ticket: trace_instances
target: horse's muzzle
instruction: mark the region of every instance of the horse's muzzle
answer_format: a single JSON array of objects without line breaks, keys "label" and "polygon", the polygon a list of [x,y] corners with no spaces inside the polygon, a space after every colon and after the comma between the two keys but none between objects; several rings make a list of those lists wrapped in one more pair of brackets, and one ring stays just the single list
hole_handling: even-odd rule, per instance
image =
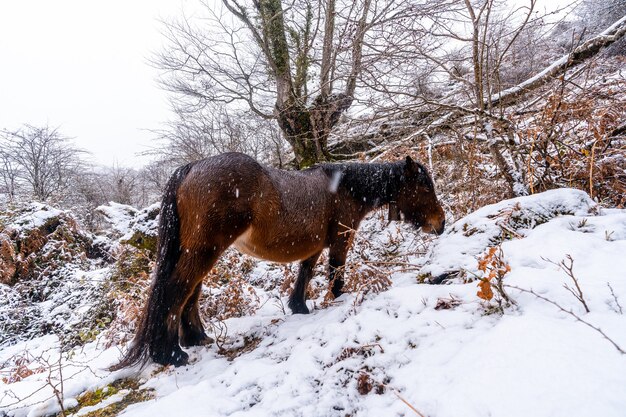
[{"label": "horse's muzzle", "polygon": [[439,228],[435,229],[434,230],[434,234],[439,235],[440,235],[444,232],[445,226],[445,221],[444,219],[441,223]]},{"label": "horse's muzzle", "polygon": [[440,224],[437,226],[429,222],[426,223],[421,226],[421,230],[425,233],[433,234],[436,235],[440,235],[444,232],[445,226],[445,220],[442,220]]}]

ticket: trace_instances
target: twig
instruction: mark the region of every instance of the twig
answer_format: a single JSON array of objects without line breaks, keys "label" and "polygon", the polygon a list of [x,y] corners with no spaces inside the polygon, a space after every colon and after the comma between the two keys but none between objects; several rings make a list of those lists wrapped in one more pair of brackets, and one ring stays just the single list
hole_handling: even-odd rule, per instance
[{"label": "twig", "polygon": [[365,260],[361,263],[368,265],[394,265],[410,267],[415,267],[413,268],[418,269],[420,268],[416,265],[411,263],[406,262],[386,261],[373,261]]},{"label": "twig", "polygon": [[591,312],[586,302],[581,288],[578,281],[573,272],[573,265],[574,261],[570,254],[566,255],[566,257],[569,262],[568,266],[563,259],[560,263],[556,263],[548,259],[543,259],[557,266],[567,274],[572,280],[576,288],[576,291],[564,282],[563,287],[573,295],[576,299],[582,303],[587,313]]},{"label": "twig", "polygon": [[599,328],[584,320],[577,315],[571,310],[567,310],[556,302],[536,293],[532,289],[528,290],[514,285],[505,284],[506,287],[512,288],[518,290],[522,292],[529,293],[540,299],[545,301],[553,305],[562,311],[570,315],[582,323],[593,329],[599,333],[617,349],[621,354],[626,354],[626,352],[613,340],[609,337]]},{"label": "twig", "polygon": [[392,269],[394,270],[390,271],[391,274],[400,273],[405,273],[415,271],[417,271],[421,269],[421,267],[413,266],[415,267],[409,267],[397,269]]},{"label": "twig", "polygon": [[[51,352],[56,353],[57,349],[55,346],[42,351],[37,357],[30,357],[30,364],[35,363],[41,365],[41,370],[49,372],[43,381],[41,386],[24,396],[20,397],[10,390],[6,390],[0,399],[10,398],[16,401],[3,404],[6,409],[21,404],[23,404],[14,410],[22,409],[44,403],[53,398],[56,400],[60,408],[59,415],[65,416],[67,411],[64,407],[64,383],[75,378],[78,375],[86,370],[97,376],[95,372],[89,364],[89,361],[81,362],[83,361],[71,360],[65,355],[66,363],[63,362],[63,352],[58,351],[58,360],[53,360],[48,356],[44,356]],[[47,388],[52,389],[52,395],[41,400],[29,403],[25,402]],[[70,366],[78,368],[75,372],[68,375],[64,374],[64,367]],[[58,366],[58,383],[56,383],[53,377]],[[100,357],[101,353],[95,357]]]},{"label": "twig", "polygon": [[399,394],[397,390],[393,389],[393,392],[396,396],[399,399],[404,403],[416,414],[421,417],[425,417],[424,414],[423,414],[420,412],[412,405]]},{"label": "twig", "polygon": [[66,416],[66,411],[64,405],[64,383],[62,370],[63,366],[62,361],[62,354],[60,351],[58,360],[59,374],[59,383],[60,389],[55,385],[53,385],[49,379],[49,382],[53,389],[56,398],[61,410],[61,415],[64,417]]},{"label": "twig", "polygon": [[225,343],[228,332],[228,327],[225,321],[218,319],[217,318],[216,322],[211,321],[209,324],[215,336],[215,343],[219,350],[224,350],[223,344]]},{"label": "twig", "polygon": [[343,235],[343,234],[356,233],[357,231],[353,228],[340,222],[337,224],[345,228],[347,230],[340,232],[338,232],[338,234]]},{"label": "twig", "polygon": [[622,314],[623,316],[623,310],[615,293],[612,287],[609,282],[607,282],[607,286],[609,287],[611,294],[618,309],[619,314]]},{"label": "twig", "polygon": [[385,353],[384,348],[378,343],[370,343],[359,346],[357,352],[362,352],[367,349],[371,349],[377,347],[380,349],[380,353]]},{"label": "twig", "polygon": [[515,237],[519,239],[521,239],[524,237],[518,233],[514,230],[503,223],[501,222],[497,223],[497,224],[500,228],[509,233]]}]

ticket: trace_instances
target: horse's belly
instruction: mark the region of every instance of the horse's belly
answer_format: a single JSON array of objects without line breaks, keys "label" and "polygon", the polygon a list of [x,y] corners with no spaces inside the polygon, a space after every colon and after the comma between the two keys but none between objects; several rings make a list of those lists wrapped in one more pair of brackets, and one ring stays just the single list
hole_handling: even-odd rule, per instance
[{"label": "horse's belly", "polygon": [[278,240],[269,240],[261,233],[251,227],[244,233],[237,238],[233,245],[237,249],[242,253],[266,260],[277,262],[291,262],[307,258],[320,251],[324,248],[324,244],[323,237],[318,235],[307,235],[291,236],[287,234],[282,238]]}]

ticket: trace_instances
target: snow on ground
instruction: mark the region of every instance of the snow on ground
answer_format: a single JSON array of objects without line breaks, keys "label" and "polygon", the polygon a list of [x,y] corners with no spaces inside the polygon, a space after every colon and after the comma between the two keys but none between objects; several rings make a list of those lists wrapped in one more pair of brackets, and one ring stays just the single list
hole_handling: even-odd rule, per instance
[{"label": "snow on ground", "polygon": [[[530,293],[508,288],[508,293],[517,304],[498,313],[477,296],[477,283],[455,280],[447,285],[418,284],[418,272],[394,272],[392,288],[378,294],[368,294],[362,304],[355,304],[356,294],[344,294],[335,305],[304,315],[284,314],[279,303],[267,299],[255,315],[227,320],[228,336],[225,348],[242,347],[233,361],[219,354],[216,346],[189,349],[193,363],[185,367],[164,369],[151,365],[139,374],[147,386],[155,389],[156,399],[131,405],[123,412],[123,416],[346,416],[416,416],[405,401],[427,417],[483,416],[624,416],[626,412],[626,358],[594,326],[626,351],[626,210],[601,210],[583,193],[573,190],[559,190],[488,206],[458,221],[436,244],[428,257],[416,256],[409,261],[463,268],[475,269],[476,259],[494,240],[484,238],[496,226],[494,214],[506,212],[510,219],[529,219],[512,213],[553,213],[556,206],[562,207],[558,214],[542,217],[542,222],[505,222],[504,227],[518,226],[500,246],[511,270],[504,278],[505,283],[528,290],[557,303],[562,309]],[[138,370],[125,370],[112,374],[101,370],[116,359],[117,348],[104,349],[95,342],[72,355],[65,375],[77,374],[64,382],[65,402],[70,406],[81,391],[98,387]],[[38,373],[12,384],[0,384],[0,408],[15,416],[39,416],[59,409],[46,382],[48,373]],[[25,348],[35,353],[54,348],[56,341],[50,336],[13,346],[0,353],[0,364]],[[568,255],[573,258],[573,270],[590,312],[563,286],[575,287],[573,281],[556,265]],[[20,398],[43,387],[19,405],[7,392],[12,391]],[[89,364],[82,370],[70,363]],[[571,311],[588,325],[564,311]],[[388,236],[390,225],[380,238]],[[374,218],[365,230],[377,222]]]}]

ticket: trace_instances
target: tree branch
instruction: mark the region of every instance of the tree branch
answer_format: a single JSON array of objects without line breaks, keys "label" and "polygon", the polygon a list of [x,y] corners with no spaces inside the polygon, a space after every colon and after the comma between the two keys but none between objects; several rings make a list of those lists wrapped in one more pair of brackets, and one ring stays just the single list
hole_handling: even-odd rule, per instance
[{"label": "tree branch", "polygon": [[492,106],[509,104],[530,91],[539,87],[554,79],[557,75],[562,73],[572,66],[577,65],[596,55],[604,48],[610,45],[623,37],[626,33],[626,15],[600,34],[586,41],[571,52],[561,57],[535,76],[513,87],[495,94],[489,99],[489,104]]}]

